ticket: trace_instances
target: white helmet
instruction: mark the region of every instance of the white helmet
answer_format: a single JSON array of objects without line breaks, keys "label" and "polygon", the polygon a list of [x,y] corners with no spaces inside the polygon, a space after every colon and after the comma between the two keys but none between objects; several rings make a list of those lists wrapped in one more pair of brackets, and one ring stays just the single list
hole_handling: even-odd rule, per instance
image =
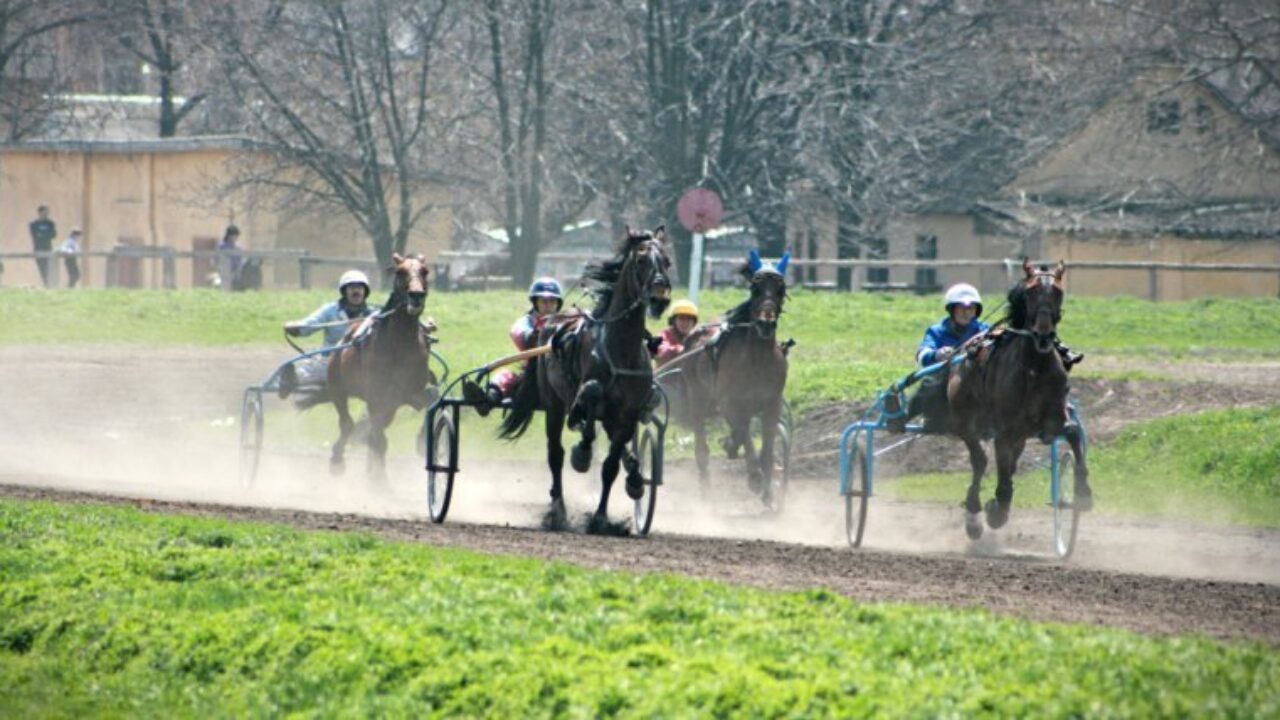
[{"label": "white helmet", "polygon": [[976,305],[976,317],[980,317],[982,313],[982,299],[976,288],[966,283],[959,283],[948,289],[945,295],[945,308],[949,313],[956,304],[968,305]]},{"label": "white helmet", "polygon": [[353,269],[345,272],[341,275],[338,284],[338,289],[340,294],[346,286],[352,284],[363,284],[367,293],[371,290],[371,286],[365,273],[359,270]]}]

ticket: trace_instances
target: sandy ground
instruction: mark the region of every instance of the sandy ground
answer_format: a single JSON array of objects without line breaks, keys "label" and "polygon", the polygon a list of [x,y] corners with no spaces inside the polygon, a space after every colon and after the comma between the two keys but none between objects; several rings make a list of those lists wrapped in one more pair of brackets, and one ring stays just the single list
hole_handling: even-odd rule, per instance
[{"label": "sandy ground", "polygon": [[[1050,558],[1050,517],[1040,498],[1020,498],[1010,525],[974,544],[964,538],[962,512],[956,507],[872,501],[864,549],[852,552],[844,542],[844,508],[830,463],[813,452],[808,476],[795,480],[782,515],[765,514],[740,486],[735,466],[721,461],[711,491],[702,492],[686,467],[673,463],[661,492],[653,535],[647,539],[594,537],[536,530],[547,497],[548,479],[542,460],[503,463],[464,456],[448,522],[440,527],[426,522],[425,474],[412,454],[391,458],[389,485],[373,486],[359,472],[363,448],[353,448],[347,477],[330,477],[323,451],[274,451],[270,431],[259,477],[250,489],[239,485],[234,433],[191,433],[191,429],[237,416],[242,388],[265,377],[282,356],[263,350],[177,348],[145,353],[127,347],[0,347],[0,493],[12,496],[139,503],[159,511],[215,514],[287,522],[313,528],[357,529],[400,539],[559,559],[593,567],[681,573],[775,588],[823,586],[858,599],[986,607],[993,611],[1040,619],[1109,624],[1158,633],[1193,632],[1280,642],[1280,532],[1094,514],[1083,517],[1076,554],[1066,566]],[[1280,402],[1272,382],[1278,368],[1262,366],[1218,368],[1194,366],[1179,387],[1158,394],[1130,383],[1084,383],[1081,394],[1091,426],[1119,428],[1132,419],[1212,407]],[[594,476],[567,472],[566,496],[575,518],[594,508],[599,486]],[[610,508],[615,518],[628,516],[632,508],[619,485]],[[827,432],[804,430],[811,447]],[[910,451],[937,458],[937,450]]]}]

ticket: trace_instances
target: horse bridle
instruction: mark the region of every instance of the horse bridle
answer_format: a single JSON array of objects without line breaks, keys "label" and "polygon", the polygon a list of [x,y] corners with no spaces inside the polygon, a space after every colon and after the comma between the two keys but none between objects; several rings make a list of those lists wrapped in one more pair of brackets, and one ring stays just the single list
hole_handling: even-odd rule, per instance
[{"label": "horse bridle", "polygon": [[[600,354],[609,370],[611,376],[652,376],[652,367],[646,362],[641,368],[621,368],[615,363],[608,350],[607,340],[608,326],[626,316],[643,304],[648,302],[648,282],[641,276],[642,264],[633,261],[629,271],[632,275],[631,279],[638,290],[636,298],[628,306],[617,312],[611,312],[597,322],[600,328],[599,341]],[[644,241],[647,251],[646,256],[649,262],[650,281],[654,273],[663,273],[659,261],[659,254],[655,246],[658,240],[652,237]]]},{"label": "horse bridle", "polygon": [[[1047,270],[1038,270],[1025,281],[1024,303],[1026,307],[1027,329],[1022,331],[1008,327],[1009,331],[1032,338],[1038,352],[1046,353],[1052,350],[1053,341],[1056,337],[1056,327],[1061,319],[1061,308],[1054,307],[1051,299],[1053,289],[1063,291],[1056,272]],[[1046,334],[1033,330],[1035,318],[1046,304],[1055,329]],[[1038,287],[1042,292],[1036,294],[1037,302],[1034,312],[1027,302],[1031,290]],[[1042,297],[1043,293],[1048,293],[1048,298]]]}]

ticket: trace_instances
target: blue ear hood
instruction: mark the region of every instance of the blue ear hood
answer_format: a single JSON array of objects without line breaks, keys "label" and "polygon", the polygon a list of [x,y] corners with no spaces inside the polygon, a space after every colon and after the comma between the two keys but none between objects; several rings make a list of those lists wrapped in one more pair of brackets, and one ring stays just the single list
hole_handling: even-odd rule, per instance
[{"label": "blue ear hood", "polygon": [[785,276],[787,267],[791,256],[789,251],[785,251],[779,261],[775,266],[778,273]]},{"label": "blue ear hood", "polygon": [[748,260],[748,268],[753,274],[761,270],[763,264],[760,256],[757,250],[753,248],[749,251]]}]

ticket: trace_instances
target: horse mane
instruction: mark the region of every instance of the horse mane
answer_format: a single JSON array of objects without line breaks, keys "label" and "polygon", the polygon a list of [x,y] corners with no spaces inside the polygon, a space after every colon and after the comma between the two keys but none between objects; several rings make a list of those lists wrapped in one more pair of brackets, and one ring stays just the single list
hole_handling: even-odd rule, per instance
[{"label": "horse mane", "polygon": [[751,322],[751,304],[752,300],[750,296],[748,298],[726,312],[724,316],[726,324],[733,326],[743,324],[747,324]]},{"label": "horse mane", "polygon": [[635,242],[646,240],[654,236],[648,232],[626,235],[614,245],[614,257],[606,260],[594,261],[587,264],[583,274],[583,280],[589,291],[597,300],[593,315],[602,316],[606,314],[617,282],[621,277],[622,269],[627,260],[629,251]]},{"label": "horse mane", "polygon": [[1025,329],[1027,324],[1026,287],[1023,282],[1016,282],[1007,294],[1008,318],[1008,326],[1017,329]]}]

